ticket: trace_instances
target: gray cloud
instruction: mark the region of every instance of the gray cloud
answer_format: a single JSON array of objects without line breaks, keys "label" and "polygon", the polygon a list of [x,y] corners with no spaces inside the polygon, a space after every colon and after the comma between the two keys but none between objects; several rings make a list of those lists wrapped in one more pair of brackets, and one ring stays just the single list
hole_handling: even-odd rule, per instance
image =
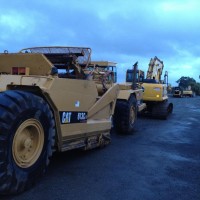
[{"label": "gray cloud", "polygon": [[199,9],[200,3],[193,0],[162,1],[154,0],[150,2],[146,0],[136,1],[129,0],[125,2],[118,0],[104,1],[93,1],[89,0],[81,1],[76,0],[72,1],[49,1],[45,0],[41,1],[14,1],[8,5],[7,1],[2,0],[0,14],[0,50],[8,49],[11,51],[16,51],[24,47],[35,46],[48,46],[52,45],[73,46],[90,46],[93,50],[93,58],[97,59],[114,61],[118,62],[119,69],[121,76],[119,79],[123,79],[125,69],[131,67],[134,61],[138,60],[145,72],[150,58],[156,55],[164,61],[166,70],[169,71],[170,80],[174,83],[181,76],[191,75],[198,79],[198,67],[200,64],[199,56],[200,44],[200,24],[198,23],[200,19]]}]

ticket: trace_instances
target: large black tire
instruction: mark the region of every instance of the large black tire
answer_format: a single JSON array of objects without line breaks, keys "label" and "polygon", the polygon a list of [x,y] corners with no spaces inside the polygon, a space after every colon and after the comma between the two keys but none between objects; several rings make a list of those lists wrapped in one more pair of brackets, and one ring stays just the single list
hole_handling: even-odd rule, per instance
[{"label": "large black tire", "polygon": [[0,194],[12,194],[19,193],[31,187],[44,173],[49,163],[49,158],[51,157],[55,139],[55,123],[53,115],[47,103],[41,98],[31,93],[20,91],[8,91],[0,93]]},{"label": "large black tire", "polygon": [[137,101],[136,99],[132,94],[128,101],[122,100],[117,100],[114,115],[114,127],[115,129],[118,133],[127,134],[133,131],[137,118]]},{"label": "large black tire", "polygon": [[161,102],[154,105],[152,109],[152,113],[151,113],[153,117],[157,118],[164,119],[166,120],[169,115],[173,112],[173,104],[168,102],[169,101],[163,101],[165,102]]}]

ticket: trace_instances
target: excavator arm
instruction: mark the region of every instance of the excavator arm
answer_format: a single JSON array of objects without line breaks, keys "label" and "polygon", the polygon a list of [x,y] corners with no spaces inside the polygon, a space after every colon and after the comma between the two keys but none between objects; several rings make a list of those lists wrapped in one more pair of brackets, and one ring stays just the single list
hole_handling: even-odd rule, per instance
[{"label": "excavator arm", "polygon": [[162,61],[155,56],[154,58],[151,58],[149,65],[149,67],[147,72],[146,79],[154,79],[158,82],[162,81],[161,80],[161,77],[164,66],[163,61]]}]

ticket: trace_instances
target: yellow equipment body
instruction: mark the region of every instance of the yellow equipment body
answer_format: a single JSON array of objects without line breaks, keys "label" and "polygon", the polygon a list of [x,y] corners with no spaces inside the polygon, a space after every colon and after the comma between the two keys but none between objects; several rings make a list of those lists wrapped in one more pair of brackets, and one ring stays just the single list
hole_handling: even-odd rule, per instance
[{"label": "yellow equipment body", "polygon": [[182,89],[181,87],[174,87],[173,90],[173,97],[180,97],[178,98],[187,97],[194,97],[194,93],[191,89],[190,87],[186,89]]},{"label": "yellow equipment body", "polygon": [[[127,133],[133,131],[137,118],[137,113],[145,109],[146,108],[146,104],[142,102],[143,96],[143,90],[140,88],[133,88],[132,84],[128,83],[118,83],[119,87],[119,93],[117,99],[114,117],[114,121],[113,119],[115,129],[119,132],[123,133]],[[104,61],[91,61],[91,62],[88,68],[90,68],[90,72],[93,72],[93,80],[95,80],[98,85],[98,89],[99,87],[102,91],[102,85],[106,86],[104,87],[109,87],[110,84],[116,84],[117,80],[117,64],[116,62]],[[109,74],[111,75],[106,78],[104,76],[105,74]],[[98,78],[100,77],[101,79]]]},{"label": "yellow equipment body", "polygon": [[[166,119],[169,114],[172,113],[173,109],[173,104],[168,102],[167,87],[168,86],[162,82],[164,81],[161,81],[161,77],[164,66],[163,62],[159,59],[156,57],[152,59],[151,58],[149,65],[146,78],[145,80],[144,76],[144,72],[141,70],[137,70],[137,75],[136,79],[139,87],[142,87],[144,91],[142,100],[146,105],[146,109],[142,110],[142,112],[149,115],[150,114],[151,116]],[[132,69],[128,69],[126,73],[126,81],[130,83],[131,82],[133,81],[133,71]]]},{"label": "yellow equipment body", "polygon": [[45,171],[47,167],[53,151],[63,151],[80,148],[84,150],[106,145],[110,143],[110,133],[118,95],[119,93],[119,85],[110,83],[108,88],[104,90],[98,88],[98,83],[88,78],[86,73],[91,55],[91,49],[83,47],[36,47],[24,49],[17,53],[11,53],[5,52],[0,55],[0,149],[1,154],[0,163],[0,177],[4,177],[0,182],[0,193],[4,194],[11,193],[18,193],[30,187]]},{"label": "yellow equipment body", "polygon": [[156,101],[160,102],[164,101],[168,99],[167,94],[167,89],[166,85],[162,84],[157,84],[143,83],[142,86],[144,89],[143,100],[146,101]]},{"label": "yellow equipment body", "polygon": [[186,96],[193,97],[193,91],[191,90],[183,90],[183,96]]}]

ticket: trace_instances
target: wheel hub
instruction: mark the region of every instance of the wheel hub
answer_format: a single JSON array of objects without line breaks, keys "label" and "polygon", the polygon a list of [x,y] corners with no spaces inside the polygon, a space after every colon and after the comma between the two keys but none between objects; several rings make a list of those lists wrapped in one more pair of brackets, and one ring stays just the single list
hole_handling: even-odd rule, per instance
[{"label": "wheel hub", "polygon": [[130,123],[131,125],[134,124],[135,120],[135,111],[133,105],[130,110]]},{"label": "wheel hub", "polygon": [[32,147],[33,143],[34,142],[30,139],[32,138],[27,138],[24,142],[24,145],[22,146],[26,147],[24,148],[28,150]]},{"label": "wheel hub", "polygon": [[23,168],[27,168],[33,165],[38,159],[42,151],[44,143],[44,133],[43,128],[41,124],[38,120],[34,119],[29,119],[25,121],[18,127],[18,128],[13,139],[12,150],[12,154],[16,164],[20,167]]}]

